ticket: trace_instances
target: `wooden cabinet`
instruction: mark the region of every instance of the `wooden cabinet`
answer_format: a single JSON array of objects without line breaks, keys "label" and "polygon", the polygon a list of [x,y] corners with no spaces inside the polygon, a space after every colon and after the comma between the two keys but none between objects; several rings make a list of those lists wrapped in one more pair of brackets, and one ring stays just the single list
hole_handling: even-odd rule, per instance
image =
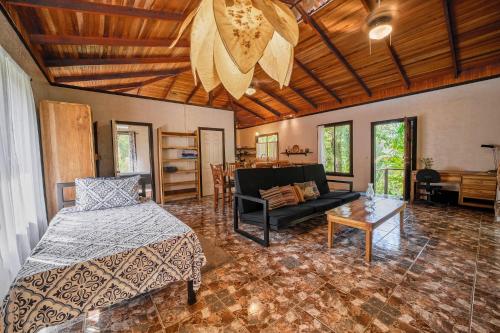
[{"label": "wooden cabinet", "polygon": [[[40,103],[40,128],[44,174],[46,201],[49,220],[57,213],[57,183],[66,182],[73,182],[75,178],[90,177],[95,177],[95,159],[93,143],[91,108],[87,105],[50,101],[45,100]],[[68,191],[65,195],[68,200],[74,198],[74,192]]]}]

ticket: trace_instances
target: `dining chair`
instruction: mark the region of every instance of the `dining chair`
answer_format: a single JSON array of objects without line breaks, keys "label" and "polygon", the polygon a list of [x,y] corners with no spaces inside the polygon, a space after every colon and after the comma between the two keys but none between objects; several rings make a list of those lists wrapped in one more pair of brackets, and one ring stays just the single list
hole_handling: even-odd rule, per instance
[{"label": "dining chair", "polygon": [[222,208],[225,209],[226,194],[228,194],[228,201],[230,205],[232,201],[231,185],[226,176],[226,173],[222,164],[214,165],[210,164],[212,172],[213,179],[214,193],[214,209],[217,209],[220,195],[222,195]]}]

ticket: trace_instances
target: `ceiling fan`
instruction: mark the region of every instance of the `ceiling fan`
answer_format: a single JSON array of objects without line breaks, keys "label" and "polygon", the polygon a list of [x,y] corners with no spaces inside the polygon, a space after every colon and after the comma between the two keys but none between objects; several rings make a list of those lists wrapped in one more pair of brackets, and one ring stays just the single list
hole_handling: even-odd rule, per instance
[{"label": "ceiling fan", "polygon": [[388,42],[392,43],[392,36],[394,21],[396,20],[398,12],[397,7],[394,3],[390,3],[384,2],[384,4],[381,4],[381,0],[378,0],[376,8],[369,14],[365,20],[363,28],[368,34],[370,45],[370,55],[371,53],[371,40],[381,40],[389,36],[390,41]]}]

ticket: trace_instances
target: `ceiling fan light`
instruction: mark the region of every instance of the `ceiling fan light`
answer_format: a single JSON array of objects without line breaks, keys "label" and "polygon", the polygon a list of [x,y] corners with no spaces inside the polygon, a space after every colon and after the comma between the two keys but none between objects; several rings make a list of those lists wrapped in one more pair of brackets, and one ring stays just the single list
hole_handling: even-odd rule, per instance
[{"label": "ceiling fan light", "polygon": [[373,40],[379,40],[384,38],[388,36],[392,31],[392,25],[389,23],[383,23],[385,24],[380,24],[375,26],[370,29],[369,34],[369,38]]},{"label": "ceiling fan light", "polygon": [[245,92],[245,94],[250,96],[255,94],[256,93],[256,89],[252,87],[248,87]]}]

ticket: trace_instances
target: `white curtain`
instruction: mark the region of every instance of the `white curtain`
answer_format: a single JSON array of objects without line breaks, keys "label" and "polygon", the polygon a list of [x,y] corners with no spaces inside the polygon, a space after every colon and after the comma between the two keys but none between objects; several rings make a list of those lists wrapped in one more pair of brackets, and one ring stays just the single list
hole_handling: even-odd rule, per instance
[{"label": "white curtain", "polygon": [[318,134],[318,141],[317,139],[318,145],[318,163],[323,164],[324,164],[324,157],[325,153],[324,148],[324,127],[325,126],[322,125],[318,126],[318,131],[317,136]]},{"label": "white curtain", "polygon": [[36,113],[30,79],[5,51],[0,46],[0,298],[4,296],[24,261],[45,231],[47,225],[42,180],[40,150]]}]

